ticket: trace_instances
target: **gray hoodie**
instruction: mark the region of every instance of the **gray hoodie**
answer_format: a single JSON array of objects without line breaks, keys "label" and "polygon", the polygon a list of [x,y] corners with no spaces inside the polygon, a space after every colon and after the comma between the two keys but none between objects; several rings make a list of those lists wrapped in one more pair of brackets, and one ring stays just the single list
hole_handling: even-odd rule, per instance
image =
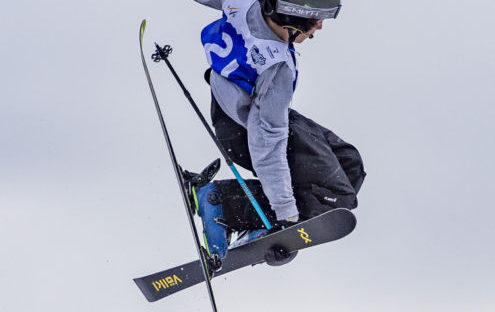
[{"label": "gray hoodie", "polygon": [[[249,94],[231,81],[212,71],[210,82],[213,94],[224,112],[235,121],[247,129],[249,150],[254,168],[272,208],[275,212],[278,220],[283,220],[298,214],[296,203],[292,190],[290,173],[287,158],[288,120],[289,105],[293,94],[293,72],[285,62],[281,62],[274,65],[262,73],[257,79],[254,94],[250,96]],[[282,41],[269,27],[262,16],[259,2],[256,1],[249,10],[247,18],[248,27],[254,36],[263,39]],[[223,0],[195,0],[195,1],[216,9],[222,10]]]}]

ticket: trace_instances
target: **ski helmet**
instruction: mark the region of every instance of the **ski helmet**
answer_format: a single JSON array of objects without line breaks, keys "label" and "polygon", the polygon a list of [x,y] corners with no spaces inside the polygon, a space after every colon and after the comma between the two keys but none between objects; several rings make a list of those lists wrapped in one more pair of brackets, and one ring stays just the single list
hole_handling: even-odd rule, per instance
[{"label": "ski helmet", "polygon": [[339,0],[260,0],[262,11],[264,15],[269,17],[276,23],[281,26],[290,26],[302,31],[305,32],[309,30],[315,25],[317,20],[323,19],[336,18],[340,10],[341,5]]}]

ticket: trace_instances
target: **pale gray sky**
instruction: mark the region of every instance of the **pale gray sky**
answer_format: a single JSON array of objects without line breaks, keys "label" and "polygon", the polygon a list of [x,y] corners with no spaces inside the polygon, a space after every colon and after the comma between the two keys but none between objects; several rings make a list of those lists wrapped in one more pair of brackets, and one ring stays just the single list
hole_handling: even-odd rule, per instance
[{"label": "pale gray sky", "polygon": [[[379,311],[493,311],[495,287],[494,212],[492,203],[495,150],[495,37],[494,2],[490,0],[417,2],[400,0],[374,1],[346,1],[338,20],[325,22],[324,29],[313,39],[298,47],[301,75],[293,106],[357,146],[363,155],[368,176],[360,195],[360,207],[356,210],[358,226],[353,234],[340,241],[301,252],[291,264],[277,268],[262,266],[244,269],[212,281],[220,311],[276,311],[337,311],[344,312]],[[4,3],[0,12],[0,311],[211,311],[205,286],[199,285],[153,304],[147,303],[131,279],[196,259],[196,252],[174,175],[139,58],[138,27],[144,17],[148,22],[145,46],[147,56],[153,52],[153,42],[173,44],[172,62],[206,116],[209,110],[209,91],[201,76],[207,65],[198,36],[203,26],[220,16],[217,12],[191,1],[19,1]],[[149,64],[178,158],[183,166],[195,171],[220,156],[164,64]],[[230,172],[224,168],[219,177],[230,177]]]}]

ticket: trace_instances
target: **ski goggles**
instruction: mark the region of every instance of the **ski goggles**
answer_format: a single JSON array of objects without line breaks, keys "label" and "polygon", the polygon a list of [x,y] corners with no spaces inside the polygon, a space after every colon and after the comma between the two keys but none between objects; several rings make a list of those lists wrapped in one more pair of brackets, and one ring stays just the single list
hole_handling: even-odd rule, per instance
[{"label": "ski goggles", "polygon": [[336,18],[339,12],[341,7],[340,0],[293,0],[287,1],[281,0],[277,0],[277,4],[276,11],[277,13],[311,19],[325,19]]}]

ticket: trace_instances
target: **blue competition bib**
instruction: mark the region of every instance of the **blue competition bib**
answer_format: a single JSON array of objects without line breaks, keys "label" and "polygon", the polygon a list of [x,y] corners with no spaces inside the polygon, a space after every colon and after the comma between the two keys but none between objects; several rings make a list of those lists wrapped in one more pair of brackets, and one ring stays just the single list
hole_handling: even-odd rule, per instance
[{"label": "blue competition bib", "polygon": [[297,72],[295,56],[293,52],[289,50],[288,44],[283,42],[273,40],[259,39],[252,35],[247,24],[247,13],[249,9],[257,0],[226,0],[222,6],[223,14],[222,18],[210,24],[203,29],[201,36],[202,43],[205,49],[208,62],[213,70],[217,73],[228,79],[250,94],[253,94],[256,80],[263,71],[275,64],[281,62],[286,62],[293,71],[294,87],[297,80]]}]

